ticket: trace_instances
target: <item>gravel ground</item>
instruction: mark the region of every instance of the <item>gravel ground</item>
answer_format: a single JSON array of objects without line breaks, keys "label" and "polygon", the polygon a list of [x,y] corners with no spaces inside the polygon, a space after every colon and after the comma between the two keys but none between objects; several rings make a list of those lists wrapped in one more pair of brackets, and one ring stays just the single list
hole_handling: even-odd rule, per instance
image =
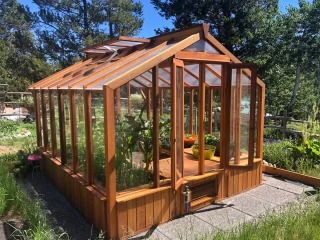
[{"label": "gravel ground", "polygon": [[97,239],[99,234],[97,230],[90,224],[86,220],[81,214],[80,212],[75,209],[55,187],[48,178],[44,176],[39,173],[36,173],[32,178],[31,174],[25,179],[18,181],[20,185],[22,185],[24,190],[26,189],[30,197],[34,198],[38,197],[39,198],[44,209],[47,213],[48,219],[53,229],[58,229],[62,231],[67,233],[71,239],[80,240]]}]

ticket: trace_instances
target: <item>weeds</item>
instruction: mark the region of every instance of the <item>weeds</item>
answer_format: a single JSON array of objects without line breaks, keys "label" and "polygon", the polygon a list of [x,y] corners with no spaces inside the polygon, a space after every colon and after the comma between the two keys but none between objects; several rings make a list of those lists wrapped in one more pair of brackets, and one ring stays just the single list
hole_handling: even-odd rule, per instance
[{"label": "weeds", "polygon": [[14,213],[22,217],[26,224],[27,229],[16,229],[13,233],[13,238],[24,239],[37,239],[41,240],[62,239],[67,239],[65,234],[56,234],[54,230],[51,229],[47,221],[46,216],[42,209],[38,200],[30,199],[20,188],[17,184],[15,180],[13,175],[9,171],[9,169],[5,163],[0,161],[0,217],[3,217],[10,213],[10,214]]},{"label": "weeds", "polygon": [[256,222],[249,223],[241,226],[240,227],[229,232],[220,232],[213,237],[202,237],[198,239],[210,239],[225,240],[232,239],[236,240],[259,239],[305,239],[320,239],[320,217],[319,219],[320,211],[320,203],[316,200],[309,200],[308,202],[304,202],[290,207],[289,209],[278,214],[271,214]]}]

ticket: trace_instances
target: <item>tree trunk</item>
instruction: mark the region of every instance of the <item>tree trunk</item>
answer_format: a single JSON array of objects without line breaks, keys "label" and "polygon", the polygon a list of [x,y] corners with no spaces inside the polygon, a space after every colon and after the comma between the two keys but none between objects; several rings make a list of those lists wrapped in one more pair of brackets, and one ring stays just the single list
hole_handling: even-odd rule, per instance
[{"label": "tree trunk", "polygon": [[288,114],[290,114],[295,103],[297,98],[297,94],[301,83],[301,63],[300,58],[297,62],[296,71],[296,75],[294,89],[293,89],[290,101],[286,108],[287,115]]}]

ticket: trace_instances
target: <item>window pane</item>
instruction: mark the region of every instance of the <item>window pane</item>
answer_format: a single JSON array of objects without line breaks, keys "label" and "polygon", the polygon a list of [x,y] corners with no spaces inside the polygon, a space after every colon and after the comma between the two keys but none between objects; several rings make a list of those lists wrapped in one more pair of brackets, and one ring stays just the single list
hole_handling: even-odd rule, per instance
[{"label": "window pane", "polygon": [[58,100],[58,96],[57,92],[55,92],[53,93],[54,103],[54,112],[55,120],[56,136],[56,157],[61,157],[61,153],[60,138],[60,130],[59,117]]},{"label": "window pane", "polygon": [[103,93],[97,92],[92,94],[92,120],[92,124],[93,130],[92,128],[93,140],[93,152],[94,174],[94,183],[103,187],[105,186],[106,179],[105,176],[105,160],[104,129],[104,118],[103,97]]},{"label": "window pane", "polygon": [[142,86],[138,88],[134,87],[140,85],[131,84],[138,81],[134,80],[130,82],[131,88],[130,100],[131,104],[131,110],[129,114],[125,105],[125,101],[120,100],[128,97],[127,92],[127,85],[121,86],[120,91],[115,89],[115,119],[116,127],[115,131],[116,143],[116,165],[117,187],[117,191],[120,191],[146,184],[151,184],[153,180],[152,163],[152,155],[153,151],[152,140],[152,114],[148,119],[147,110],[148,102],[147,93],[148,89]]},{"label": "window pane", "polygon": [[44,100],[46,108],[46,115],[47,127],[46,131],[48,138],[48,148],[47,146],[48,151],[51,151],[52,148],[51,143],[51,132],[50,115],[49,98],[48,92],[45,92],[43,96],[44,96]]},{"label": "window pane", "polygon": [[177,119],[176,130],[177,148],[176,155],[177,159],[176,160],[176,180],[178,180],[183,177],[183,172],[184,150],[184,112],[183,107],[184,97],[183,93],[184,88],[183,75],[183,68],[177,66],[176,71],[177,71],[176,76],[177,76],[176,83],[176,121]]},{"label": "window pane", "polygon": [[77,92],[76,95],[76,116],[77,136],[77,140],[78,160],[78,167],[77,171],[85,175],[87,174],[86,163],[86,145],[85,136],[84,115],[84,108],[83,93],[81,92]]},{"label": "window pane", "polygon": [[249,141],[250,121],[250,114],[251,82],[250,77],[243,70],[239,69],[233,69],[232,72],[231,99],[230,130],[230,163],[235,164],[248,164]]},{"label": "window pane", "polygon": [[67,165],[71,166],[72,164],[72,154],[71,135],[71,126],[70,111],[70,107],[69,94],[67,93],[63,93],[62,95],[64,112],[64,116],[65,132],[66,150],[66,158],[65,160]]}]

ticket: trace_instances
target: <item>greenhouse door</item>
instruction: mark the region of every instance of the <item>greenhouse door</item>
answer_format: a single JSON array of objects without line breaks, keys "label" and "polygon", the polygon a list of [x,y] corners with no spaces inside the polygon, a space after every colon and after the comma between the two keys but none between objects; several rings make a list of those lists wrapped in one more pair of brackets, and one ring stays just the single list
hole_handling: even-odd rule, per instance
[{"label": "greenhouse door", "polygon": [[177,59],[173,59],[172,66],[172,146],[172,160],[171,165],[172,173],[171,171],[172,181],[172,187],[176,190],[182,185],[183,181],[183,172],[184,150],[184,140],[183,142],[184,134],[184,66],[183,61]]},{"label": "greenhouse door", "polygon": [[224,162],[226,167],[252,167],[254,160],[256,144],[256,110],[257,106],[256,97],[256,87],[257,77],[255,64],[232,64],[226,64],[226,70],[224,92],[224,108],[222,111],[224,115],[224,125],[223,129],[225,142],[224,154],[225,158]]}]

